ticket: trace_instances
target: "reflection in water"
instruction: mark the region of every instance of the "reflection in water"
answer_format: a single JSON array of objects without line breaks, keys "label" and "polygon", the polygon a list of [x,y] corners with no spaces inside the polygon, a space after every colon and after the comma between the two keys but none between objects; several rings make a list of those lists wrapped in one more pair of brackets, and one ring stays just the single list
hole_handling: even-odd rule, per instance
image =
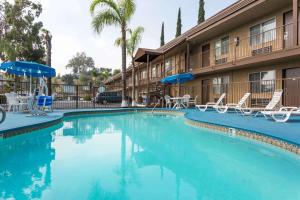
[{"label": "reflection in water", "polygon": [[50,169],[51,163],[55,158],[55,149],[51,148],[51,143],[53,142],[51,134],[44,132],[39,133],[33,133],[31,138],[24,135],[8,139],[0,142],[0,197],[4,199],[12,198],[19,199],[41,198],[41,193],[51,184],[51,171]]},{"label": "reflection in water", "polygon": [[[2,198],[29,199],[35,198],[42,199],[92,199],[117,200],[178,199],[288,199],[287,194],[300,195],[297,188],[300,178],[300,162],[290,159],[285,154],[279,154],[274,150],[217,134],[205,133],[209,131],[184,126],[182,118],[173,116],[138,114],[132,114],[110,115],[78,118],[74,117],[66,119],[60,127],[55,127],[42,131],[5,140],[0,143],[0,190]],[[274,183],[287,182],[291,183],[285,189]],[[272,185],[268,191],[267,185]]]}]

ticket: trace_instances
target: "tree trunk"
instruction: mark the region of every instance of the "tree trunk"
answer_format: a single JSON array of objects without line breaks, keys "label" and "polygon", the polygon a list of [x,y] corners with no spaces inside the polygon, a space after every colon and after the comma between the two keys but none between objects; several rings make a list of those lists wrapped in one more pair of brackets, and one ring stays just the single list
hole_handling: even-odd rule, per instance
[{"label": "tree trunk", "polygon": [[124,24],[122,27],[122,102],[121,107],[127,107],[128,105],[126,98],[126,27]]},{"label": "tree trunk", "polygon": [[132,105],[133,107],[136,106],[135,91],[135,69],[134,62],[134,58],[132,55]]},{"label": "tree trunk", "polygon": [[[52,46],[52,35],[51,37],[47,31],[46,36],[46,46],[47,50],[46,55],[46,65],[50,67],[51,67],[51,58],[52,54],[51,56]],[[52,95],[52,85],[51,78],[50,76],[47,80],[48,94],[46,95]]]}]

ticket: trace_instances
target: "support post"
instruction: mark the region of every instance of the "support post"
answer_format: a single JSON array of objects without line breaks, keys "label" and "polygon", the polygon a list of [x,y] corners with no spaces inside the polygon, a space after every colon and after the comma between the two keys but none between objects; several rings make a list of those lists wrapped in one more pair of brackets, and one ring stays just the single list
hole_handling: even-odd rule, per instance
[{"label": "support post", "polygon": [[187,42],[186,57],[186,65],[185,72],[188,72],[190,65],[190,44],[191,43]]},{"label": "support post", "polygon": [[299,4],[298,0],[293,0],[293,37],[294,35],[293,40],[293,46],[295,47],[299,45],[299,34],[298,36],[299,28],[298,15],[299,11],[298,13],[299,8]]},{"label": "support post", "polygon": [[150,92],[150,87],[149,89],[150,85],[149,86],[150,78],[149,74],[150,62],[150,58],[148,53],[147,56],[147,102],[146,103],[148,107],[149,103],[150,99],[149,100],[150,96],[149,94]]},{"label": "support post", "polygon": [[79,107],[78,103],[79,99],[79,87],[80,86],[76,85],[76,109],[80,108]]},{"label": "support post", "polygon": [[162,68],[163,66],[163,72],[162,77],[163,79],[166,75],[165,62],[165,54],[163,54],[163,64]]}]

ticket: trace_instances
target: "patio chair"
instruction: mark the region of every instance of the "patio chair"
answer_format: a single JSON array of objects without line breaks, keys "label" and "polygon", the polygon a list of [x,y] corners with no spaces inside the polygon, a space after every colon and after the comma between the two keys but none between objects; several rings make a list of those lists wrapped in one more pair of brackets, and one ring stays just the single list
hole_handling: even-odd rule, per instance
[{"label": "patio chair", "polygon": [[269,112],[267,111],[276,111],[277,108],[280,107],[279,104],[281,100],[283,92],[284,91],[280,89],[275,91],[271,100],[267,106],[263,108],[250,108],[246,107],[241,109],[242,114],[247,115],[252,115],[254,112],[256,117],[257,116],[260,114],[264,115],[266,118],[271,115],[267,113]]},{"label": "patio chair", "polygon": [[225,99],[226,95],[226,93],[223,93],[219,98],[217,102],[209,102],[204,105],[196,105],[196,106],[200,111],[205,112],[208,108],[212,108],[216,109],[223,104],[223,100]]},{"label": "patio chair", "polygon": [[194,99],[190,99],[189,101],[189,105],[193,105],[196,106],[198,97],[198,94]]},{"label": "patio chair", "polygon": [[5,93],[5,96],[7,100],[8,106],[8,111],[9,113],[12,109],[13,112],[20,111],[20,108],[24,109],[24,106],[27,106],[27,103],[20,103],[20,101],[18,99],[18,95],[15,93]]},{"label": "patio chair", "polygon": [[292,116],[300,116],[300,107],[296,108],[298,107],[283,107],[278,111],[274,111],[270,113],[272,118],[277,122],[284,123],[291,119]]},{"label": "patio chair", "polygon": [[240,99],[239,103],[235,104],[236,103],[229,103],[224,106],[218,106],[216,110],[220,113],[225,113],[230,109],[232,109],[236,111],[236,112],[241,110],[244,107],[246,107],[246,103],[251,94],[252,93],[245,93],[245,95]]},{"label": "patio chair", "polygon": [[187,94],[183,96],[182,103],[188,108],[189,107],[189,103],[191,96]]},{"label": "patio chair", "polygon": [[166,104],[166,108],[167,108],[171,109],[172,105],[171,97],[169,95],[165,95],[164,99],[165,99]]},{"label": "patio chair", "polygon": [[47,108],[50,109],[51,112],[52,110],[53,99],[52,96],[38,96],[37,101],[37,106],[39,107],[40,113],[37,114],[42,115],[46,115],[46,110]]}]

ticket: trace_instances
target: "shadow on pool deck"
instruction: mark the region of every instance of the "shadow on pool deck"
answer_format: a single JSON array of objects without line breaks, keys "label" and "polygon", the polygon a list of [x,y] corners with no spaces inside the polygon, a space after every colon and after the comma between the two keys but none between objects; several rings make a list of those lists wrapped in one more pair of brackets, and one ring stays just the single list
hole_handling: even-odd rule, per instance
[{"label": "shadow on pool deck", "polygon": [[[300,146],[300,117],[296,118],[292,121],[285,123],[277,123],[272,120],[268,120],[263,117],[243,116],[233,113],[220,114],[214,111],[201,112],[195,109],[188,109],[184,110],[180,110],[186,112],[185,117],[189,119],[201,122],[217,125],[240,129],[251,132],[254,132],[269,136],[283,140],[296,145]],[[20,128],[33,125],[57,120],[62,118],[65,113],[71,112],[92,111],[98,112],[110,110],[133,110],[131,109],[84,109],[80,110],[72,110],[56,111],[52,113],[48,113],[48,116],[42,116],[28,117],[24,114],[7,113],[7,118],[4,123],[0,124],[0,133],[6,130]]]}]

